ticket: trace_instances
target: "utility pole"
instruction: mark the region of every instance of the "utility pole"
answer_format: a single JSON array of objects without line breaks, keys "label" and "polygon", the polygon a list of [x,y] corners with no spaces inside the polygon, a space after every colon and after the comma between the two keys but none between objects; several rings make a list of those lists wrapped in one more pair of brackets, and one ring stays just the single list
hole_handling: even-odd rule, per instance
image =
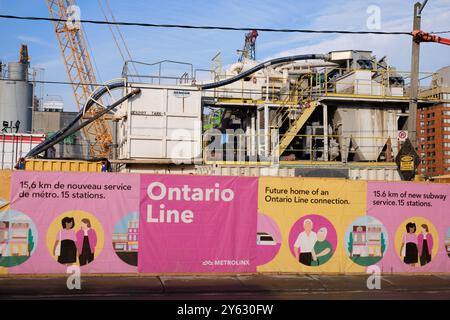
[{"label": "utility pole", "polygon": [[[413,38],[412,43],[411,75],[410,94],[409,110],[408,123],[408,133],[409,139],[413,145],[414,149],[417,149],[417,117],[418,95],[419,87],[420,47],[420,42]],[[413,31],[421,29],[421,16],[422,12],[428,1],[429,0],[425,0],[422,5],[419,1],[414,6]]]}]

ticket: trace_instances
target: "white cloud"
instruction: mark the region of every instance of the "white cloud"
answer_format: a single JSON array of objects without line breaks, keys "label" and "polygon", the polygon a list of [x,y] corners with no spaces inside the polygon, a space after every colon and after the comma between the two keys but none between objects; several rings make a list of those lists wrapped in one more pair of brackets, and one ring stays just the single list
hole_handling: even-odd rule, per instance
[{"label": "white cloud", "polygon": [[[359,50],[371,50],[379,57],[387,55],[391,64],[401,70],[406,71],[410,70],[411,42],[411,37],[407,36],[381,35],[338,35],[328,36],[307,34],[305,38],[306,44],[283,50],[271,57],[275,57],[306,53],[327,53],[331,51],[352,49]],[[368,16],[366,12],[367,3],[348,1],[335,1],[333,5],[311,15],[311,28],[320,29],[366,30],[366,20]],[[381,31],[410,31],[412,27],[412,15],[413,1],[378,1],[375,5],[379,5],[381,9]],[[429,2],[423,13],[423,30],[428,31],[449,30],[448,21],[450,21],[450,0],[436,0]],[[421,70],[430,72],[435,71],[439,68],[450,64],[448,57],[450,52],[450,47],[434,43],[423,43],[421,53]]]}]

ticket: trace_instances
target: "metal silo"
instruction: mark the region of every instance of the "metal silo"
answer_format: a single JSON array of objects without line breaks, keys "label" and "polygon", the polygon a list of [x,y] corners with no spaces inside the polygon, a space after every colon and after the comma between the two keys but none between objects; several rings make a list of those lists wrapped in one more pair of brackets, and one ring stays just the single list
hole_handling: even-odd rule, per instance
[{"label": "metal silo", "polygon": [[33,98],[33,85],[28,82],[28,64],[20,62],[13,62],[8,64],[8,79],[0,80],[0,123],[3,133],[23,133],[31,131],[31,118]]}]

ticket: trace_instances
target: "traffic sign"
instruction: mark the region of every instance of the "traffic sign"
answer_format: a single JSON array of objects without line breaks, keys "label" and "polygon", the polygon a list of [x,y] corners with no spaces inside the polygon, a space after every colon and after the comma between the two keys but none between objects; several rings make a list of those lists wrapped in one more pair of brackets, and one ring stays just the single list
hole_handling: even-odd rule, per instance
[{"label": "traffic sign", "polygon": [[408,137],[408,131],[402,130],[403,131],[398,131],[398,138],[397,136],[398,141],[402,141],[402,142],[406,141],[406,140]]}]

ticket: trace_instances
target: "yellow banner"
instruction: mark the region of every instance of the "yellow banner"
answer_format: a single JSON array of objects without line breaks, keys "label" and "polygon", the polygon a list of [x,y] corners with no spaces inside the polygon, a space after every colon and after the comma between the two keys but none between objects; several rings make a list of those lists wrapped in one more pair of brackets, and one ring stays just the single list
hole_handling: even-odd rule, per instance
[{"label": "yellow banner", "polygon": [[257,246],[258,254],[263,256],[261,265],[257,268],[258,272],[271,272],[316,273],[329,272],[333,273],[352,272],[364,272],[365,268],[355,263],[349,258],[344,245],[344,236],[348,227],[355,219],[366,215],[366,197],[367,183],[363,181],[351,181],[339,179],[297,178],[268,178],[259,179],[259,212]]}]

